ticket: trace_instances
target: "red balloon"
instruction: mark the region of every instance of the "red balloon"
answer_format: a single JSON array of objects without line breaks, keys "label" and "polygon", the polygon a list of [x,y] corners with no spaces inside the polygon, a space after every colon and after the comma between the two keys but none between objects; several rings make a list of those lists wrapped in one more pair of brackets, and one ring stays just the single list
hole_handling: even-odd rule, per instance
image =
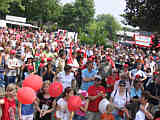
[{"label": "red balloon", "polygon": [[36,97],[36,95],[35,91],[31,88],[27,87],[22,87],[24,88],[19,88],[17,92],[17,97],[19,102],[23,104],[31,104],[35,101]]},{"label": "red balloon", "polygon": [[29,87],[36,91],[40,90],[41,86],[42,88],[43,83],[42,78],[40,76],[36,75],[30,75],[26,77],[22,84],[23,87]]},{"label": "red balloon", "polygon": [[156,120],[160,120],[160,116],[159,118],[156,118]]},{"label": "red balloon", "polygon": [[68,103],[68,110],[70,111],[74,111],[78,110],[81,106],[82,102],[81,98],[78,96],[71,96],[70,98],[69,96]]},{"label": "red balloon", "polygon": [[61,95],[63,91],[63,88],[62,83],[56,81],[52,83],[49,88],[49,92],[50,96],[55,97],[57,97]]}]

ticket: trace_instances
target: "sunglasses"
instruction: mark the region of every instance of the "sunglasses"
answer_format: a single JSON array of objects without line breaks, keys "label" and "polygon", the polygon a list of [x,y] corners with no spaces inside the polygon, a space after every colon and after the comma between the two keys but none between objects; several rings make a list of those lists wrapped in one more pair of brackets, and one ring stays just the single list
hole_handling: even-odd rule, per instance
[{"label": "sunglasses", "polygon": [[125,87],[125,85],[120,85],[120,87]]}]

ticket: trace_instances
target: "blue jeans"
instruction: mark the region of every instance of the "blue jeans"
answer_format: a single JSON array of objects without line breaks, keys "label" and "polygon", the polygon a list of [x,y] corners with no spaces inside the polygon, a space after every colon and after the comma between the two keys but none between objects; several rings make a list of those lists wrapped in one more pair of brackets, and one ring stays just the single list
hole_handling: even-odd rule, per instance
[{"label": "blue jeans", "polygon": [[16,76],[7,76],[7,84],[14,83],[16,83]]},{"label": "blue jeans", "polygon": [[0,79],[4,81],[4,73],[0,73]]},{"label": "blue jeans", "polygon": [[74,115],[73,120],[87,120],[85,116]]},{"label": "blue jeans", "polygon": [[124,118],[123,118],[118,114],[118,110],[113,110],[112,114],[114,115],[115,120],[126,120],[125,114],[124,113]]}]

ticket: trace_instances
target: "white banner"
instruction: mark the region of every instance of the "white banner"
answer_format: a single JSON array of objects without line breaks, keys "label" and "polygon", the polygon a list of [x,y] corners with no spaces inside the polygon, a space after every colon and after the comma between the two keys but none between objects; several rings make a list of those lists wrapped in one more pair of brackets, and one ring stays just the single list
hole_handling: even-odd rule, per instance
[{"label": "white banner", "polygon": [[135,40],[137,45],[139,45],[149,47],[151,42],[151,37],[145,36],[135,35]]}]

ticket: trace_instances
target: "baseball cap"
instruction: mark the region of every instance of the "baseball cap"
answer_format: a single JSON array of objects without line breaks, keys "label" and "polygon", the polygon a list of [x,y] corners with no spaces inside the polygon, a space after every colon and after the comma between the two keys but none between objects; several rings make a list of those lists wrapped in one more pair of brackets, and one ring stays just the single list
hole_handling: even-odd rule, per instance
[{"label": "baseball cap", "polygon": [[99,75],[95,75],[95,80],[97,81],[102,80],[102,77]]}]

